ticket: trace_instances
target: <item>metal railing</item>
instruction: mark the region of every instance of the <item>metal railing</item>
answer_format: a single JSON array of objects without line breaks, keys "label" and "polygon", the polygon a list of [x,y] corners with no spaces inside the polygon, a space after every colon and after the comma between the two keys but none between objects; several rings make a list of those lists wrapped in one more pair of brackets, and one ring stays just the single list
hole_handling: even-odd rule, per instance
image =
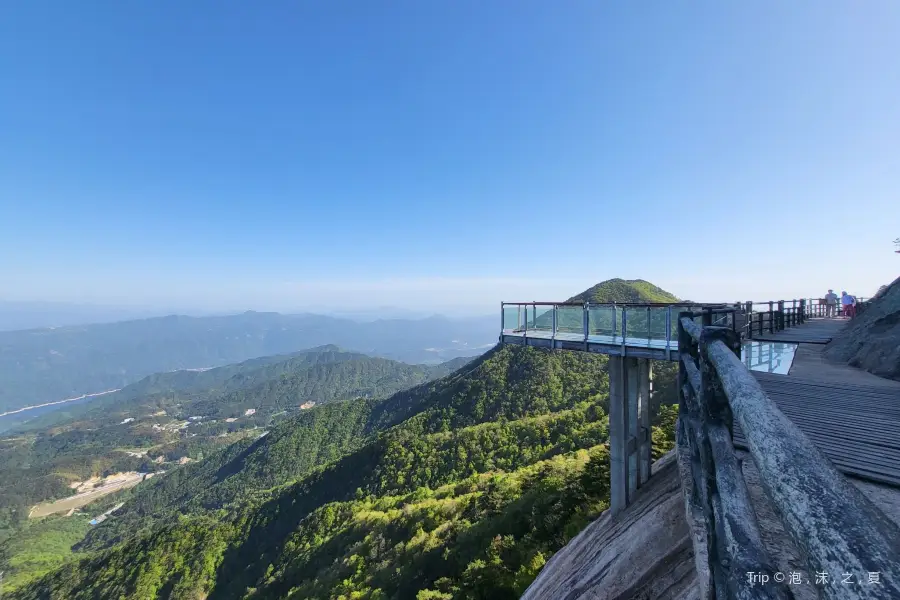
[{"label": "metal railing", "polygon": [[[900,598],[900,529],[852,485],[766,395],[740,359],[741,339],[733,329],[712,326],[709,318],[697,312],[683,312],[677,319],[679,358],[679,415],[676,433],[676,447],[687,511],[703,531],[701,537],[693,536],[702,599],[786,599],[794,597],[789,586],[772,578],[777,571],[765,548],[750,497],[732,441],[734,423],[739,423],[765,491],[790,536],[807,559],[810,574],[880,572],[879,586],[827,584],[819,587],[819,596],[829,599]],[[768,575],[767,584],[750,574]],[[704,321],[700,326],[695,322],[699,315]]]},{"label": "metal railing", "polygon": [[[790,300],[784,300],[760,302],[744,302],[744,309],[747,319],[743,333],[746,337],[750,338],[768,333],[773,333],[805,323],[808,318],[808,303],[806,299],[794,299]],[[757,310],[761,306],[765,310]]]},{"label": "metal railing", "polygon": [[501,302],[501,322],[502,334],[582,340],[586,342],[598,338],[607,338],[611,341],[641,340],[664,342],[666,347],[670,347],[677,336],[676,320],[679,313],[686,310],[715,313],[715,321],[717,325],[736,328],[735,310],[741,308],[737,305],[684,303],[675,304],[657,303],[636,303],[582,304],[542,302]]}]

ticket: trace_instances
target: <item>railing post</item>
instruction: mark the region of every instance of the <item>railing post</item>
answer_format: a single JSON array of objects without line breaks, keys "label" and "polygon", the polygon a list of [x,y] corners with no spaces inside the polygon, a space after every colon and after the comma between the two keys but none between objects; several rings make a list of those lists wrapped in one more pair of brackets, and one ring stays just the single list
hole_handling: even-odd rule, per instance
[{"label": "railing post", "polygon": [[612,311],[612,333],[613,341],[616,336],[617,328],[617,324],[616,305],[614,302],[611,309]]},{"label": "railing post", "polygon": [[555,348],[555,343],[558,327],[558,307],[555,303],[551,308],[552,313],[551,318],[551,348]]},{"label": "railing post", "polygon": [[587,346],[589,334],[589,304],[584,302],[583,307],[583,328],[585,349],[587,349]]},{"label": "railing post", "polygon": [[784,313],[784,301],[779,299],[778,304],[778,313],[779,313],[777,325],[779,331],[785,330]]},{"label": "railing post", "polygon": [[698,486],[698,469],[701,464],[698,445],[698,431],[701,426],[697,409],[695,386],[692,382],[687,367],[688,362],[693,365],[696,372],[697,347],[692,337],[685,329],[683,323],[685,319],[693,320],[693,314],[688,312],[680,312],[677,317],[677,328],[679,353],[678,372],[678,384],[679,408],[676,426],[676,451],[678,459],[686,514],[690,520],[699,525],[699,530],[695,535],[693,541],[699,598],[703,600],[714,600],[716,590],[707,554],[712,523],[706,523],[705,499],[701,493],[707,486]]},{"label": "railing post", "polygon": [[527,339],[526,341],[528,328],[527,326],[528,324],[528,307],[526,304],[524,307],[524,317],[523,336],[523,340],[527,345]]},{"label": "railing post", "polygon": [[747,486],[731,441],[733,433],[733,414],[719,374],[709,360],[708,349],[713,342],[722,341],[740,359],[740,340],[730,329],[719,327],[706,327],[701,330],[699,344],[700,392],[697,396],[697,407],[701,430],[695,438],[700,454],[700,476],[694,479],[698,486],[706,486],[697,494],[704,502],[707,531],[706,549],[712,587],[710,597],[729,598],[788,599],[794,596],[782,580],[766,584],[766,589],[759,589],[759,583],[750,580],[747,573],[774,572],[776,567],[767,555]]},{"label": "railing post", "polygon": [[667,306],[665,321],[666,321],[666,347],[667,355],[670,351],[671,341],[671,336],[672,324],[671,319],[672,305]]},{"label": "railing post", "polygon": [[[740,302],[735,302],[733,306],[732,321],[732,330],[739,333],[738,324],[738,315],[741,314],[742,308]],[[741,329],[743,326],[743,317],[741,320]]]},{"label": "railing post", "polygon": [[753,305],[752,301],[747,301],[745,307],[745,312],[748,325],[747,324],[748,338],[752,339],[753,329]]},{"label": "railing post", "polygon": [[806,312],[807,308],[806,303],[806,299],[802,298],[800,300],[800,322],[801,324],[806,322],[807,318]]}]

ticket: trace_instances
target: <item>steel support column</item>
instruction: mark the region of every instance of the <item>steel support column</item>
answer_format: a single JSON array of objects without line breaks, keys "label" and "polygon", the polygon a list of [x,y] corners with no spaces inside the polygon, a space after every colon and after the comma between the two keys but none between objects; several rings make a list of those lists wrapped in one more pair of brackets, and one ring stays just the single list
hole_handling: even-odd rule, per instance
[{"label": "steel support column", "polygon": [[638,378],[639,384],[639,396],[638,417],[641,436],[639,446],[639,458],[638,489],[646,484],[649,479],[652,461],[652,432],[650,420],[650,415],[652,392],[652,362],[648,359],[638,359],[639,374]]},{"label": "steel support column", "polygon": [[626,390],[627,384],[626,359],[620,356],[609,356],[608,368],[609,372],[609,442],[610,464],[610,512],[614,515],[624,509],[627,503],[628,481],[626,447],[628,435],[627,421]]},{"label": "steel support column", "polygon": [[649,480],[652,457],[651,447],[652,443],[650,421],[650,399],[652,391],[651,375],[651,364],[649,359],[624,358],[620,356],[609,356],[610,395],[609,408],[609,443],[611,464],[610,509],[613,514],[618,513],[634,500],[637,490]]}]

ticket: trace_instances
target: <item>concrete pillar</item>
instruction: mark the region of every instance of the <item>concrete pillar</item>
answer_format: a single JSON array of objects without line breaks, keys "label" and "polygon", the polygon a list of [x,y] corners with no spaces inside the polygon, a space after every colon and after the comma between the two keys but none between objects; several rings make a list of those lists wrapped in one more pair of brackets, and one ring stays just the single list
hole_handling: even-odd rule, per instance
[{"label": "concrete pillar", "polygon": [[628,435],[627,421],[626,390],[627,385],[626,360],[620,356],[609,356],[608,368],[610,385],[609,402],[609,437],[610,467],[611,478],[610,485],[610,512],[614,515],[624,509],[627,503],[628,479],[626,447]]},{"label": "concrete pillar", "polygon": [[626,504],[632,502],[637,491],[639,476],[639,451],[638,444],[640,440],[640,433],[639,410],[640,401],[639,360],[634,358],[626,358],[624,362],[625,368],[627,415],[626,427],[627,433],[626,452],[628,476],[628,488]]},{"label": "concrete pillar", "polygon": [[639,395],[638,418],[640,427],[642,431],[639,446],[639,460],[638,487],[644,485],[649,479],[652,460],[652,433],[650,419],[650,412],[652,393],[652,364],[649,359],[639,359],[638,363],[639,371]]},{"label": "concrete pillar", "polygon": [[651,362],[647,359],[624,358],[610,355],[609,360],[610,394],[609,411],[609,444],[611,464],[610,507],[612,514],[616,514],[632,502],[638,489],[648,481],[650,476],[651,453],[650,400],[652,389]]}]

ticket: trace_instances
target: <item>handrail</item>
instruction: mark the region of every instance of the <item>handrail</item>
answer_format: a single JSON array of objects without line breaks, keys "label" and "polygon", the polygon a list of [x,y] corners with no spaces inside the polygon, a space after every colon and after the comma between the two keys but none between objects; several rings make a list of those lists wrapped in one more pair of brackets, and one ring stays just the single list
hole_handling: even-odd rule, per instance
[{"label": "handrail", "polygon": [[500,306],[531,306],[535,305],[540,306],[571,306],[575,307],[590,306],[596,307],[601,306],[646,307],[664,307],[695,306],[705,306],[716,307],[729,306],[729,303],[703,303],[686,301],[682,302],[603,302],[599,303],[593,302],[580,302],[576,303],[568,302],[537,301],[525,302],[507,302],[503,301]]},{"label": "handrail", "polygon": [[792,598],[786,586],[771,582],[763,585],[747,576],[748,572],[773,574],[731,441],[733,420],[740,425],[763,486],[792,539],[804,553],[811,573],[854,573],[857,577],[869,572],[880,572],[879,588],[830,584],[820,589],[821,596],[830,600],[864,598],[900,598],[900,529],[846,479],[816,447],[772,402],[739,358],[740,343],[731,329],[696,325],[692,313],[682,313],[678,320],[680,358],[679,379],[680,410],[676,435],[679,464],[692,475],[684,491],[688,510],[703,513],[706,539],[694,554],[706,557],[707,576],[701,581],[709,598],[745,599]]},{"label": "handrail", "polygon": [[[745,338],[751,339],[756,335],[772,334],[806,322],[810,317],[826,316],[825,306],[812,299],[797,299],[760,302],[716,303],[681,302],[675,303],[639,303],[505,302],[501,302],[501,329],[528,337],[528,331],[539,331],[531,337],[540,337],[549,331],[554,347],[560,331],[568,335],[579,334],[586,345],[593,334],[615,338],[617,344],[627,337],[664,341],[668,350],[673,342],[679,309],[695,309],[715,315],[713,319],[704,321],[706,325],[730,325]],[[592,331],[591,311],[609,309],[613,311],[612,318],[600,316],[604,324]],[[576,322],[569,318],[564,322],[559,319],[560,311],[584,310],[584,317]],[[648,310],[648,317],[636,316],[639,326],[629,327],[627,312]],[[512,308],[519,308],[516,326],[508,328],[506,311]],[[859,301],[857,314],[866,308],[865,302]],[[844,313],[839,305],[833,311],[838,317]],[[768,306],[766,311],[754,310],[754,306]],[[541,315],[536,314],[539,307],[545,308]],[[666,308],[664,317],[660,312],[649,313]],[[730,317],[723,317],[720,313],[731,313]],[[642,329],[645,322],[654,324]],[[695,311],[695,317],[703,316]]]},{"label": "handrail", "polygon": [[[738,306],[721,303],[707,304],[685,302],[676,304],[660,303],[638,304],[634,303],[578,304],[569,303],[501,302],[501,332],[520,335],[524,338],[549,338],[554,348],[561,333],[565,335],[576,335],[587,345],[593,336],[606,337],[605,343],[622,344],[624,354],[628,339],[644,339],[664,342],[667,353],[671,348],[675,322],[680,311],[688,309],[708,323],[736,326],[735,314],[739,310]],[[516,323],[511,328],[507,323],[507,312],[511,308],[513,312],[509,315]],[[582,312],[581,318],[575,318],[572,312]],[[629,313],[634,315],[629,326]],[[544,309],[539,315],[538,307]]]}]

